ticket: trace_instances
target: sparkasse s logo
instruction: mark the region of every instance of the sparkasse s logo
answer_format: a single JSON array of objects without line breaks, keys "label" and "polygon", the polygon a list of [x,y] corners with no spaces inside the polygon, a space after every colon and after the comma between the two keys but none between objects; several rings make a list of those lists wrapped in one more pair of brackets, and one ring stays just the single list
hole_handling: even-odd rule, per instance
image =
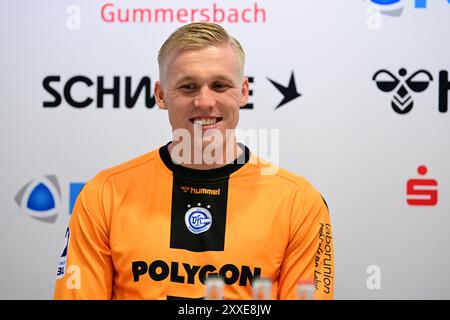
[{"label": "sparkasse s logo", "polygon": [[417,169],[418,174],[422,177],[418,178],[413,178],[408,180],[406,186],[406,191],[407,197],[406,202],[411,206],[436,206],[438,202],[438,180],[431,178],[426,178],[425,176],[428,172],[428,168],[424,165],[420,165]]}]

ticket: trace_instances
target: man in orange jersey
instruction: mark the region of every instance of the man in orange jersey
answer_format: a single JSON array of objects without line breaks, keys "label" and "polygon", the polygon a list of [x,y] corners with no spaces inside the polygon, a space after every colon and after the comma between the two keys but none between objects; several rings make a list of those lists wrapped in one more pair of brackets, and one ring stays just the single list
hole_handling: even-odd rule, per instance
[{"label": "man in orange jersey", "polygon": [[320,193],[303,178],[279,168],[272,167],[271,173],[263,172],[267,165],[244,145],[236,142],[234,131],[238,123],[240,108],[247,104],[249,93],[249,84],[243,73],[245,56],[242,46],[220,26],[210,23],[192,23],[179,28],[164,43],[159,53],[160,80],[155,85],[155,99],[160,108],[167,110],[172,130],[172,141],[160,148],[125,163],[101,172],[86,184],[78,196],[66,234],[66,246],[61,256],[54,295],[56,299],[156,299],[205,298],[205,281],[211,276],[223,278],[223,299],[252,299],[252,281],[257,278],[268,278],[272,280],[271,299],[297,299],[297,285],[303,283],[314,282],[314,299],[333,299],[334,257],[330,217],[327,206]]}]

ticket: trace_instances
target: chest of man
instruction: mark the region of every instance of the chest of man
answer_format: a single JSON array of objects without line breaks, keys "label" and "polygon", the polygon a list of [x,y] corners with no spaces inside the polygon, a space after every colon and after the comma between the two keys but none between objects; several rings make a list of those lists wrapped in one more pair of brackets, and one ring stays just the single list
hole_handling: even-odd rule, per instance
[{"label": "chest of man", "polygon": [[274,295],[276,291],[276,281],[289,237],[289,206],[288,199],[270,186],[256,186],[251,179],[224,179],[206,182],[192,181],[180,178],[169,179],[149,180],[142,185],[124,189],[115,196],[111,207],[115,209],[111,221],[110,242],[115,273],[114,280],[114,293],[117,298],[135,298],[160,299],[181,297],[200,298],[205,295],[205,280],[212,275],[220,275],[225,283],[225,293],[227,297],[239,299],[251,298],[251,282],[256,277],[269,277],[274,279]]}]

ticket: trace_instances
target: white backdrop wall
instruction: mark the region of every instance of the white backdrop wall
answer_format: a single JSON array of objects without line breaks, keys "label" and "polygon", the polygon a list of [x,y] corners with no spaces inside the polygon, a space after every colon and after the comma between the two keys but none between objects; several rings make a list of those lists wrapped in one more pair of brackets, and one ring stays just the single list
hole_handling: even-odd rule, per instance
[{"label": "white backdrop wall", "polygon": [[[143,93],[132,108],[125,107],[125,80],[131,76],[134,91],[142,77],[150,77],[152,86],[158,75],[156,57],[159,47],[169,34],[185,22],[191,22],[192,9],[205,9],[203,16],[196,15],[193,20],[214,19],[213,8],[244,14],[237,20],[220,23],[242,43],[247,53],[246,76],[253,77],[251,102],[254,108],[241,111],[240,129],[280,129],[279,165],[308,179],[325,197],[330,208],[334,232],[336,262],[335,295],[336,299],[450,299],[450,279],[447,275],[450,263],[450,143],[450,113],[438,111],[440,92],[442,109],[449,104],[444,99],[450,85],[445,72],[450,71],[450,0],[415,1],[403,0],[384,5],[369,0],[337,1],[155,1],[2,1],[0,13],[0,127],[1,133],[0,228],[0,299],[48,299],[52,297],[57,264],[70,214],[71,185],[85,182],[101,170],[140,155],[169,141],[170,129],[166,113],[156,107],[146,108]],[[56,100],[51,90],[44,87],[44,80],[52,76],[60,78],[48,85],[61,95],[71,77],[82,76],[92,81],[91,87],[79,82],[72,86],[71,96],[76,102],[91,97],[94,102],[83,108],[72,107],[64,96],[57,107],[43,107]],[[171,9],[175,16],[153,16],[151,21],[117,22],[118,8],[124,12],[127,7],[132,20],[132,9]],[[114,108],[112,95],[105,95],[103,108],[97,108],[98,77],[103,77],[105,87],[112,87],[114,75],[120,80],[118,108]],[[288,87],[292,72],[300,96],[276,109],[283,96],[268,79]],[[386,70],[401,81],[389,92],[382,92],[372,78],[378,70]],[[407,182],[412,179],[416,190],[424,190],[422,196],[407,197]],[[402,110],[413,100],[413,108],[405,114],[396,113],[390,104],[395,99]],[[387,72],[376,78],[381,86],[390,80]],[[418,205],[408,204],[407,199],[423,199]],[[427,166],[427,174],[418,174],[418,166]],[[424,70],[406,84],[406,79],[419,70]],[[108,22],[114,11],[116,22]],[[403,67],[407,75],[398,74]]]}]

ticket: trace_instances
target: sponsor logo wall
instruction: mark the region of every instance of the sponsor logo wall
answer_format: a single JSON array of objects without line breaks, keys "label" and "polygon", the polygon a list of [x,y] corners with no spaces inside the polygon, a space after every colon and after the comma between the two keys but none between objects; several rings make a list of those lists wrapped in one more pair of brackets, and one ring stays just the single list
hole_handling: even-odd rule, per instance
[{"label": "sponsor logo wall", "polygon": [[[335,299],[450,299],[450,279],[443,277],[450,262],[450,168],[449,59],[450,0],[402,0],[328,1],[178,1],[86,1],[27,1],[2,3],[0,12],[2,43],[0,56],[1,74],[0,117],[2,160],[0,190],[0,248],[3,259],[0,268],[0,299],[48,299],[52,297],[56,269],[61,276],[65,271],[65,252],[69,234],[67,227],[76,197],[85,183],[101,170],[131,159],[166,143],[170,138],[170,127],[166,112],[157,108],[152,87],[158,78],[156,57],[160,45],[177,26],[194,21],[219,22],[240,41],[247,53],[246,74],[250,81],[250,101],[241,111],[240,128],[279,129],[279,165],[307,178],[324,196],[331,211],[336,262]],[[211,214],[214,204],[200,202],[180,204],[180,228],[188,239],[215,230]],[[220,195],[228,190],[179,185],[178,193]],[[141,264],[138,260],[133,267],[135,281],[158,264]],[[173,243],[182,249],[184,243]]]}]

